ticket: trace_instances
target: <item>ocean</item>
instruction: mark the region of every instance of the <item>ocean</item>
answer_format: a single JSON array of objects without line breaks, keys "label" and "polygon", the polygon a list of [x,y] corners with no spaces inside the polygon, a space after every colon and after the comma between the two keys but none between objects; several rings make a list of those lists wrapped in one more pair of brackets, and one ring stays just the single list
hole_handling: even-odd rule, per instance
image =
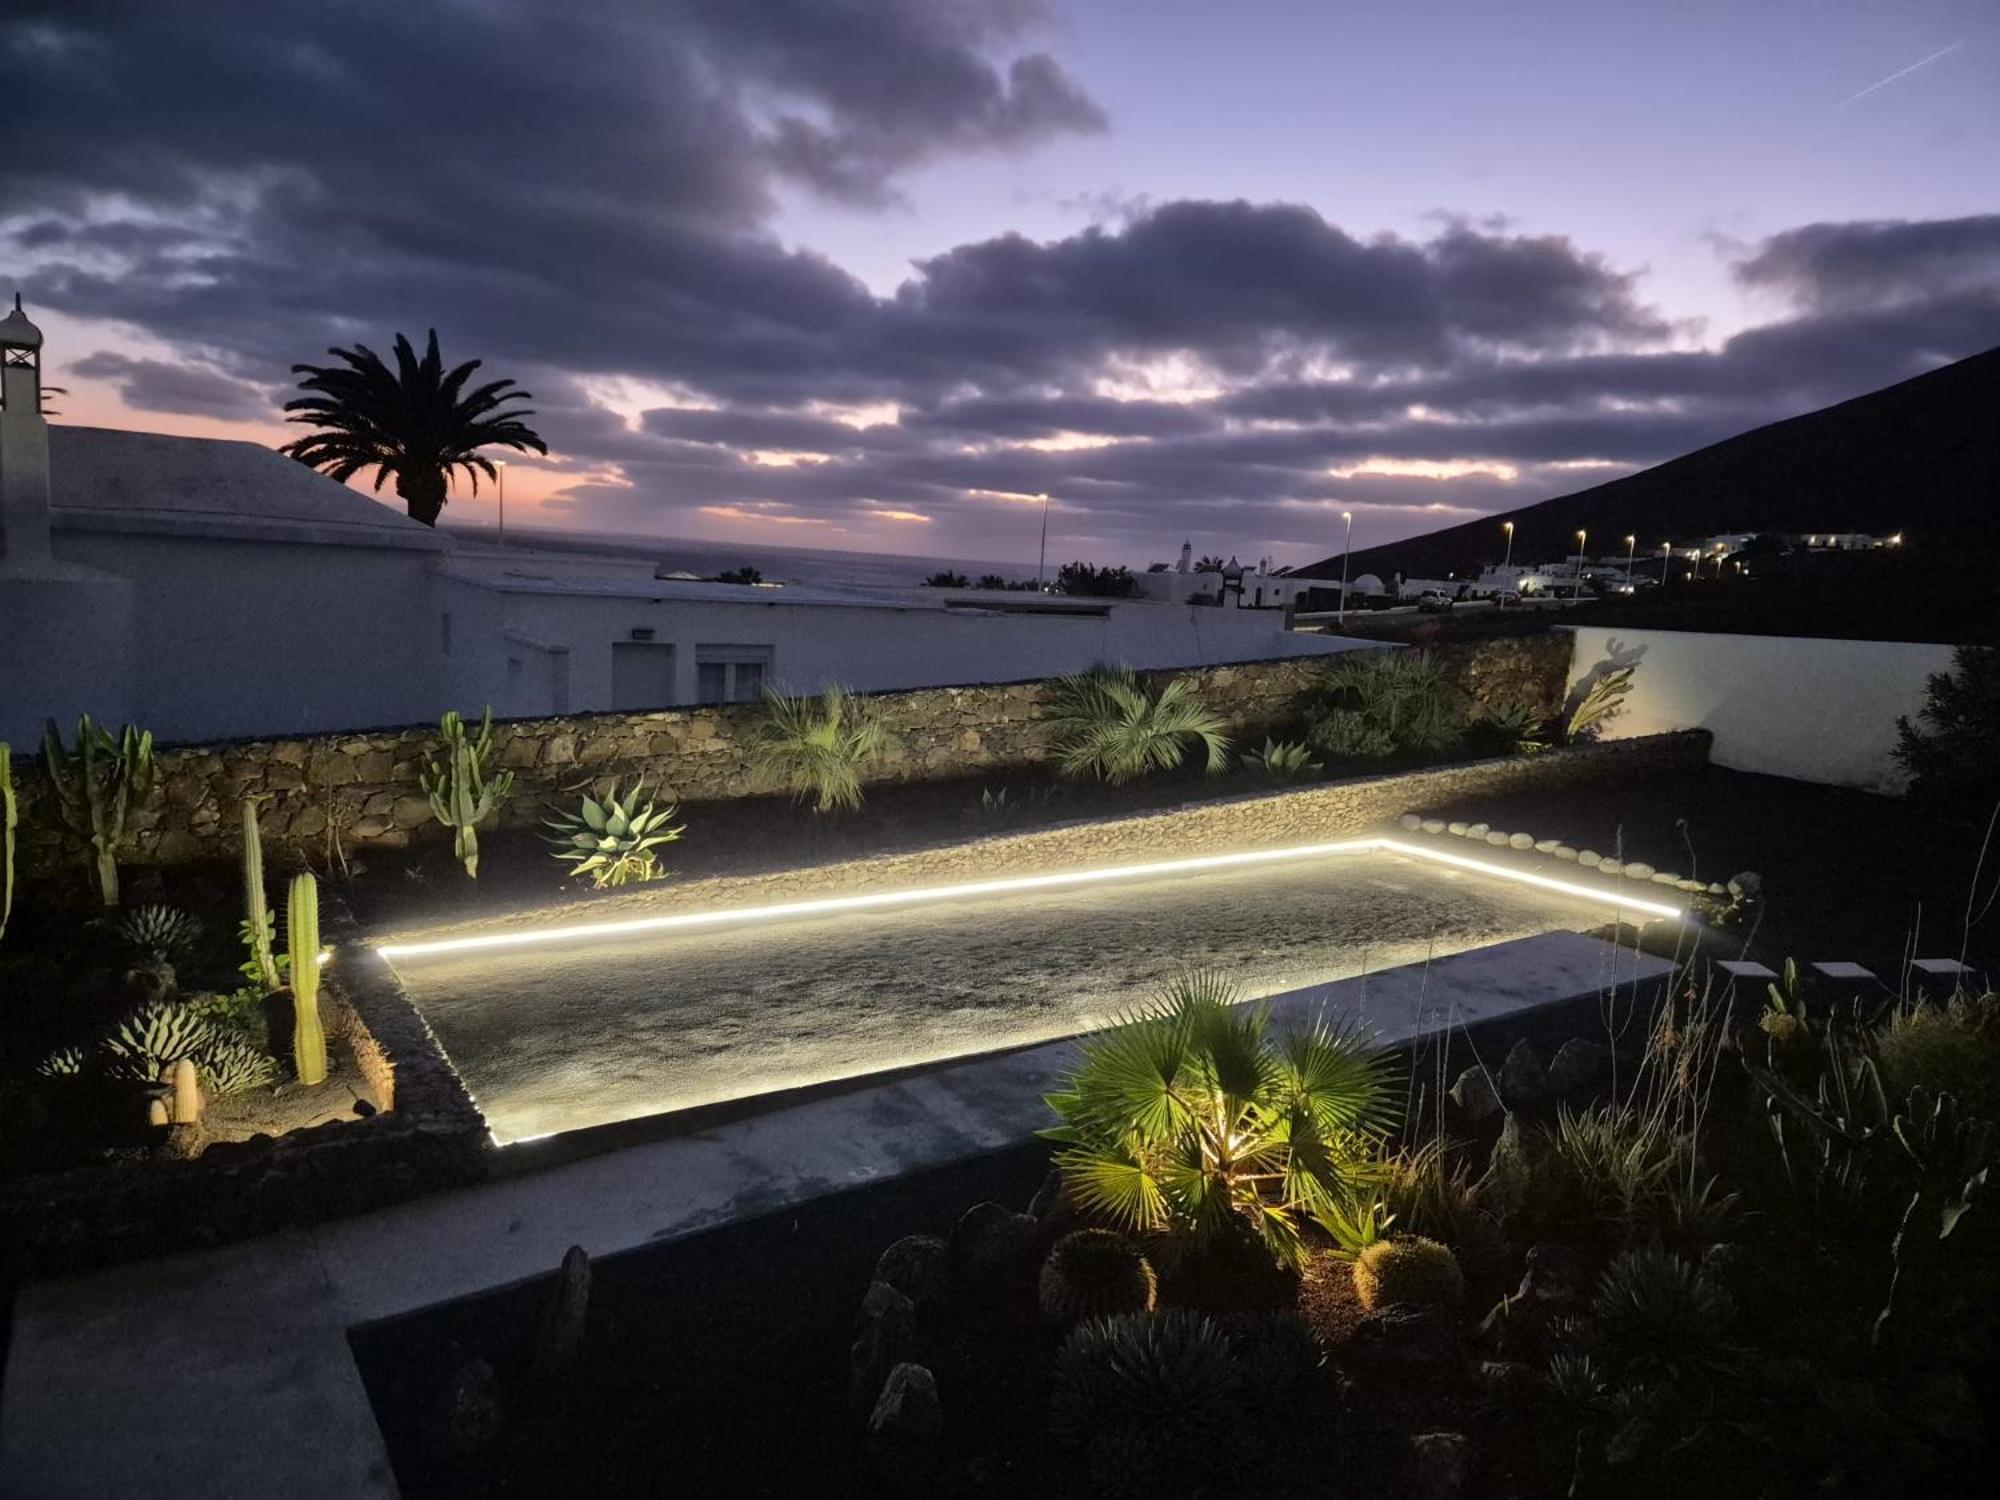
[{"label": "ocean", "polygon": [[[914,587],[934,573],[950,571],[975,579],[990,572],[1013,581],[1032,581],[1035,569],[1015,563],[957,558],[939,558],[717,542],[627,534],[571,532],[510,527],[509,539],[521,545],[560,551],[591,551],[644,556],[654,560],[663,572],[684,571],[706,577],[747,566],[756,568],[765,581],[804,585],[866,587]],[[493,538],[492,527],[447,524],[446,532],[488,542]]]}]

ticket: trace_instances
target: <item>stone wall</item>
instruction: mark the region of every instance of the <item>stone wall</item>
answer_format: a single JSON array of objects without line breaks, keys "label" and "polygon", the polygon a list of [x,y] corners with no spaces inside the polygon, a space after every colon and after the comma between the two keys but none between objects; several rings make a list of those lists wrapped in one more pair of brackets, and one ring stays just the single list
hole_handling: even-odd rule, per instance
[{"label": "stone wall", "polygon": [[[269,855],[324,859],[334,834],[348,850],[443,837],[419,787],[420,768],[437,743],[433,726],[161,750],[159,792],[135,821],[123,859],[133,865],[171,865],[235,856],[241,798],[260,798],[260,829]],[[495,726],[499,764],[517,775],[516,796],[498,818],[501,827],[535,823],[550,800],[570,801],[587,786],[643,777],[660,795],[685,804],[765,792],[751,765],[748,736],[762,705],[742,704],[505,722]],[[873,784],[948,779],[1032,765],[1046,758],[1046,733],[1037,718],[1049,684],[1031,682],[877,693],[866,700],[888,732],[888,746],[867,777]],[[1568,667],[1567,635],[1444,646],[1439,652],[1474,699],[1487,707],[1520,700],[1548,710],[1562,698]],[[1185,674],[1241,740],[1255,742],[1292,719],[1296,700],[1324,658],[1286,658],[1189,670]],[[17,774],[23,793],[23,866],[45,870],[66,854],[37,808],[42,779],[23,764]]]}]

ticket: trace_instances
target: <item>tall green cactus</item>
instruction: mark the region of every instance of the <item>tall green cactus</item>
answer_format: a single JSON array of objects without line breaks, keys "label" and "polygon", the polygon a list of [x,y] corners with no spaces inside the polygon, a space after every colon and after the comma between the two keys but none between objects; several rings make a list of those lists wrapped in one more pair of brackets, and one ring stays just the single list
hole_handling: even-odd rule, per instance
[{"label": "tall green cactus", "polygon": [[251,955],[244,971],[269,994],[280,988],[282,982],[273,952],[274,923],[267,905],[260,835],[254,799],[245,798],[241,807],[243,838],[243,872],[246,908],[243,936]]},{"label": "tall green cactus", "polygon": [[86,714],[79,718],[76,751],[67,751],[52,719],[47,724],[43,748],[44,767],[54,792],[54,807],[63,826],[92,851],[101,903],[109,910],[119,906],[117,851],[124,840],[132,814],[142,808],[154,788],[153,735],[127,724],[116,739]]},{"label": "tall green cactus", "polygon": [[317,881],[310,872],[295,876],[290,885],[287,904],[287,943],[294,1010],[293,1047],[296,1073],[301,1083],[311,1085],[323,1082],[327,1075],[326,1042],[318,1006],[320,940]]},{"label": "tall green cactus", "polygon": [[440,719],[441,750],[429,759],[419,778],[434,816],[443,824],[454,829],[454,854],[470,876],[476,879],[478,860],[477,826],[489,819],[511,796],[515,777],[509,770],[487,778],[493,750],[492,711],[486,707],[477,737],[468,737],[460,714],[448,710]]},{"label": "tall green cactus", "polygon": [[18,822],[18,804],[11,776],[11,747],[5,742],[0,742],[0,938],[4,935],[11,914],[16,874],[16,829]]}]

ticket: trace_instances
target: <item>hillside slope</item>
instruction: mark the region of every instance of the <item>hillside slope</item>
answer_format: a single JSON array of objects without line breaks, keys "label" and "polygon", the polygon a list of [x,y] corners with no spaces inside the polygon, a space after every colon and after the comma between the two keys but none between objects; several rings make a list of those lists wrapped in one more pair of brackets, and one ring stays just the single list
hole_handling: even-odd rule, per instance
[{"label": "hillside slope", "polygon": [[[1904,533],[1915,548],[2000,552],[2000,347],[1867,395],[1750,431],[1645,470],[1584,490],[1432,533],[1353,553],[1352,571],[1427,577],[1466,572],[1502,558],[1502,521],[1514,520],[1516,561],[1549,560],[1572,553],[1576,529],[1588,529],[1593,556],[1615,553],[1628,533],[1637,535],[1641,553],[1664,542],[1738,531]],[[1298,572],[1337,577],[1341,561],[1337,553]]]}]

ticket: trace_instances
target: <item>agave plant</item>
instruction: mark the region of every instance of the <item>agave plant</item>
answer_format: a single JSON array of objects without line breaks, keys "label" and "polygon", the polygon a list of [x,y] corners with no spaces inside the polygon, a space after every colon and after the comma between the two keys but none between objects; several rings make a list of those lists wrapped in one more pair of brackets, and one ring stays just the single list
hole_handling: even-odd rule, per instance
[{"label": "agave plant", "polygon": [[1485,735],[1505,748],[1508,753],[1523,754],[1541,753],[1549,748],[1544,720],[1528,704],[1512,703],[1488,709],[1477,725]]},{"label": "agave plant", "polygon": [[1061,1146],[1056,1158],[1073,1201],[1127,1231],[1200,1240],[1247,1231],[1261,1238],[1277,1262],[1294,1265],[1304,1256],[1299,1221],[1347,1205],[1370,1174],[1381,1134],[1395,1118],[1388,1066],[1358,1030],[1321,1021],[1308,1029],[1274,1038],[1264,1006],[1237,1006],[1234,985],[1212,973],[1191,972],[1174,980],[1152,1005],[1088,1042],[1066,1089],[1047,1098],[1063,1124],[1041,1133]]},{"label": "agave plant", "polygon": [[792,792],[801,801],[811,800],[817,813],[858,809],[863,801],[862,772],[883,748],[885,735],[881,725],[857,706],[846,690],[834,684],[817,697],[790,696],[766,687],[764,713],[752,729],[751,750],[765,777]]},{"label": "agave plant", "polygon": [[120,1075],[150,1082],[158,1079],[163,1069],[184,1058],[191,1058],[217,1039],[209,1024],[182,1005],[152,1000],[127,1015],[104,1041],[104,1050],[113,1058],[112,1069]]},{"label": "agave plant", "polygon": [[36,1071],[38,1075],[47,1078],[73,1078],[81,1075],[85,1070],[86,1058],[82,1048],[72,1045],[54,1050],[37,1063]]},{"label": "agave plant", "polygon": [[1245,768],[1274,783],[1292,783],[1316,778],[1323,770],[1321,763],[1314,758],[1306,745],[1296,741],[1275,741],[1267,737],[1262,750],[1249,752],[1240,757]]},{"label": "agave plant", "polygon": [[182,909],[163,903],[152,903],[135,909],[119,921],[117,930],[125,941],[164,962],[173,959],[186,952],[199,938],[203,926],[196,917]]},{"label": "agave plant", "polygon": [[278,1065],[268,1053],[239,1036],[225,1034],[218,1037],[192,1056],[201,1084],[213,1098],[221,1098],[272,1086],[278,1081]]},{"label": "agave plant", "polygon": [[1196,743],[1204,748],[1207,771],[1215,774],[1227,768],[1230,744],[1222,718],[1203,704],[1191,682],[1178,676],[1156,690],[1147,687],[1128,669],[1102,666],[1058,679],[1042,716],[1050,727],[1052,752],[1063,775],[1079,778],[1095,777],[1117,785],[1152,771],[1177,768]]},{"label": "agave plant", "polygon": [[601,802],[587,795],[576,812],[544,820],[551,833],[545,836],[556,858],[567,863],[574,878],[590,877],[596,890],[650,881],[661,877],[656,849],[679,838],[685,827],[670,823],[678,808],[672,803],[660,808],[650,801],[642,801],[643,780],[622,796],[615,780]]}]

